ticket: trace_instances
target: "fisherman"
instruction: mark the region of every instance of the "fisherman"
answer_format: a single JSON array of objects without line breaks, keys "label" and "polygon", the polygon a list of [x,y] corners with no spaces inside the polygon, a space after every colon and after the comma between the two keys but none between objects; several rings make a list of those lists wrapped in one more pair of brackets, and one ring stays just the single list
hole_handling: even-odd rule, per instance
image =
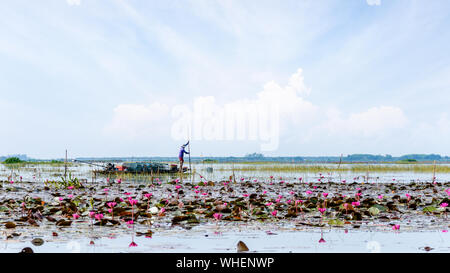
[{"label": "fisherman", "polygon": [[185,148],[188,144],[189,146],[189,140],[186,144],[182,145],[179,153],[180,169],[181,173],[183,171],[184,155],[185,154],[189,154],[189,152],[185,151]]}]

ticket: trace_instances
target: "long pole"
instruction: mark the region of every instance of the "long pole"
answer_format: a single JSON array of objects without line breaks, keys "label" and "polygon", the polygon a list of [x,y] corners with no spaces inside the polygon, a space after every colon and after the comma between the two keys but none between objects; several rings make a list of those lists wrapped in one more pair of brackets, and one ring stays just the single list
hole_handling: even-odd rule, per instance
[{"label": "long pole", "polygon": [[433,185],[436,179],[436,174],[435,176],[436,170],[436,160],[434,160],[433,167],[433,176],[432,181]]},{"label": "long pole", "polygon": [[191,160],[191,151],[190,147],[191,147],[190,139],[188,138],[189,145],[188,146],[189,152],[188,150],[189,154],[188,153],[189,157],[189,168],[190,180],[192,183],[192,175]]},{"label": "long pole", "polygon": [[64,176],[66,180],[67,178],[67,148],[65,151],[65,159],[64,163],[65,167],[64,170],[65,168]]}]

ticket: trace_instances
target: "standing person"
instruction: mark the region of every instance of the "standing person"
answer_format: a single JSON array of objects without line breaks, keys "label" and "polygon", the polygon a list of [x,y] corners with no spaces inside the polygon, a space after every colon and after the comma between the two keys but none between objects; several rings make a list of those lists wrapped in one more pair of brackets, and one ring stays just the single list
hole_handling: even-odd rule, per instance
[{"label": "standing person", "polygon": [[186,144],[182,145],[179,153],[180,168],[180,172],[183,172],[184,155],[185,154],[189,154],[189,152],[185,151],[185,148],[188,144],[189,146],[189,140]]}]

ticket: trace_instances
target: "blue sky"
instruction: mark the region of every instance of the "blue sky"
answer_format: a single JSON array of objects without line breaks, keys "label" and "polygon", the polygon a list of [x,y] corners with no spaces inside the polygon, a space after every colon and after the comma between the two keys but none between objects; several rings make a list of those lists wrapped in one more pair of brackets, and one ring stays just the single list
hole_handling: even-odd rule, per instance
[{"label": "blue sky", "polygon": [[[282,108],[278,149],[263,152],[268,155],[332,155],[358,153],[390,154],[421,153],[450,154],[450,114],[448,108],[450,101],[450,32],[449,1],[365,0],[226,1],[200,0],[175,1],[63,0],[28,1],[2,1],[0,11],[0,121],[2,125],[0,154],[25,153],[32,157],[47,158],[63,156],[66,147],[72,156],[176,156],[181,139],[172,137],[171,128],[174,121],[171,110],[181,104],[192,108],[195,102],[207,98],[216,108],[242,101],[276,100]],[[237,156],[260,151],[260,140],[192,140],[193,155]],[[293,88],[289,81],[299,84]]]}]

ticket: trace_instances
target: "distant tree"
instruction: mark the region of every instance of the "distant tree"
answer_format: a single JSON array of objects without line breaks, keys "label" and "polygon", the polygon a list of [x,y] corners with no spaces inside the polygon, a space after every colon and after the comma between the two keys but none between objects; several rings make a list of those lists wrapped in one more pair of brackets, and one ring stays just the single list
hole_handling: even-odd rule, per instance
[{"label": "distant tree", "polygon": [[407,159],[415,159],[419,161],[424,161],[441,160],[442,158],[440,155],[436,154],[411,154],[407,155],[404,155],[400,157],[400,160]]},{"label": "distant tree", "polygon": [[253,154],[248,154],[244,157],[251,158],[263,158],[264,156],[263,154],[257,153],[251,153]]},{"label": "distant tree", "polygon": [[9,157],[11,158],[7,158],[4,162],[3,160],[3,163],[8,164],[20,163],[23,162],[22,160],[17,157]]}]

